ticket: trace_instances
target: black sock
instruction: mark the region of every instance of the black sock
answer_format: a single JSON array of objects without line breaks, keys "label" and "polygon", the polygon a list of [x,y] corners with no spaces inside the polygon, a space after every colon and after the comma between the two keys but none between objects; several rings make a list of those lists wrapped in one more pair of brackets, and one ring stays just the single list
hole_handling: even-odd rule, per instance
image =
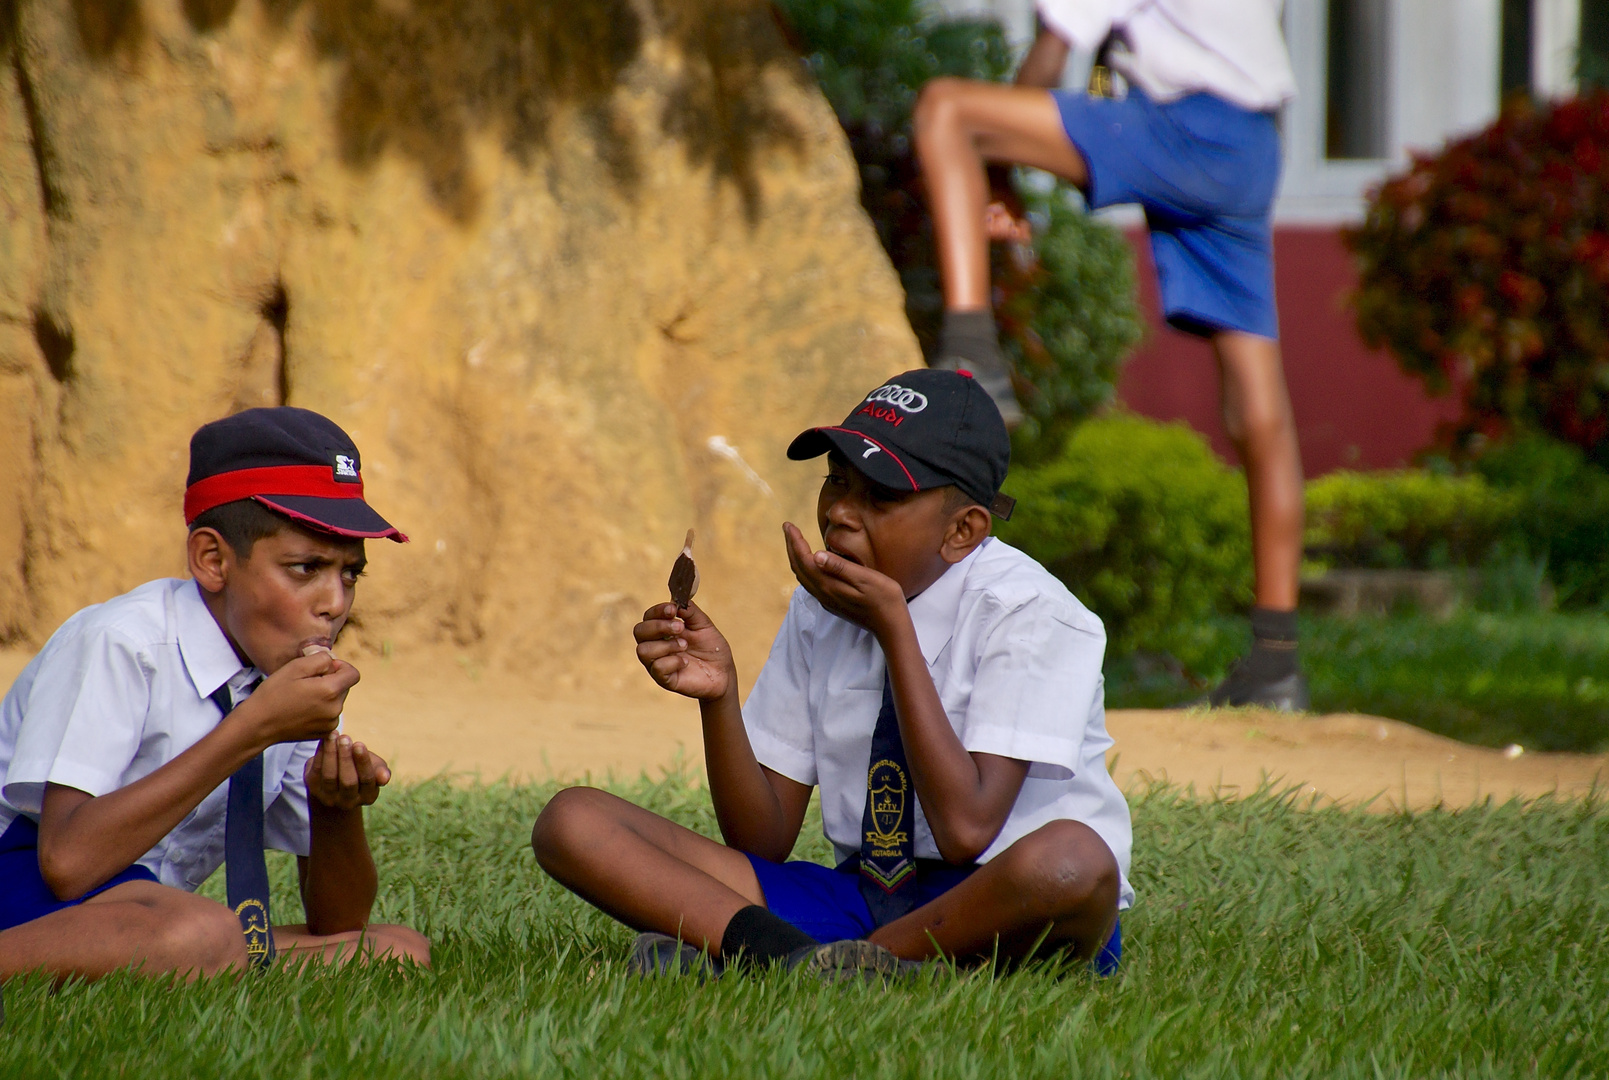
[{"label": "black sock", "polygon": [[817,944],[814,939],[762,906],[751,905],[741,909],[733,915],[722,936],[721,945],[722,958],[729,962],[741,956],[744,961],[753,964],[768,964],[785,958],[798,948]]},{"label": "black sock", "polygon": [[1253,607],[1250,617],[1254,645],[1245,663],[1245,674],[1260,681],[1272,681],[1298,672],[1298,624],[1296,611],[1279,611]]},{"label": "black sock", "polygon": [[937,357],[962,361],[960,366],[976,365],[982,370],[991,372],[1002,363],[997,331],[992,312],[986,309],[974,311],[944,311]]}]

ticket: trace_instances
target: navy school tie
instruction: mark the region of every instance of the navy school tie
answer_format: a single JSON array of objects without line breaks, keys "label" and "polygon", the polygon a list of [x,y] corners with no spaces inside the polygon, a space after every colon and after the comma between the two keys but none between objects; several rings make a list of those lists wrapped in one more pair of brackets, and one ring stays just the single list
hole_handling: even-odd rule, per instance
[{"label": "navy school tie", "polygon": [[[249,965],[255,971],[265,971],[274,960],[275,950],[269,910],[269,881],[264,851],[263,756],[259,753],[242,765],[229,779],[225,831],[225,861],[227,902],[239,919],[245,939]],[[210,696],[226,717],[234,708],[228,685],[224,684]],[[255,686],[255,682],[246,688],[248,694]]]},{"label": "navy school tie", "polygon": [[891,682],[885,672],[882,701],[871,741],[859,867],[859,889],[879,926],[907,913],[917,905],[899,892],[916,878],[917,866],[914,856],[915,794],[898,725]]}]

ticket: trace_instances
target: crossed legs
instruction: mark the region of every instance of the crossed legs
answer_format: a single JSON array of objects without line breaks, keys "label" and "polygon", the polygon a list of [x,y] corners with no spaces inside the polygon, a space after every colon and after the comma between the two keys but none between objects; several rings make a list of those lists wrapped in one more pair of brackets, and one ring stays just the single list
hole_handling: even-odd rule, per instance
[{"label": "crossed legs", "polygon": [[[592,788],[571,788],[557,794],[538,817],[531,840],[539,863],[548,874],[582,898],[633,929],[671,934],[717,957],[727,923],[740,908],[766,902],[747,856],[610,794]],[[938,953],[962,957],[989,955],[998,947],[1001,957],[1021,958],[1043,937],[1049,948],[1068,947],[1079,957],[1093,956],[1111,934],[1117,915],[1119,872],[1110,850],[1087,825],[1057,820],[1024,837],[940,898],[875,931],[869,939],[905,959],[922,960]]]},{"label": "crossed legs", "polygon": [[[227,905],[147,880],[121,884],[80,904],[0,932],[0,980],[25,972],[47,972],[59,978],[96,978],[129,967],[149,976],[173,972],[189,979],[245,968],[246,952],[239,921]],[[431,950],[427,938],[406,926],[373,923],[364,930],[331,935],[313,935],[305,925],[280,926],[274,930],[280,963],[300,964],[316,960],[335,964],[373,959],[410,960],[428,966]]]}]

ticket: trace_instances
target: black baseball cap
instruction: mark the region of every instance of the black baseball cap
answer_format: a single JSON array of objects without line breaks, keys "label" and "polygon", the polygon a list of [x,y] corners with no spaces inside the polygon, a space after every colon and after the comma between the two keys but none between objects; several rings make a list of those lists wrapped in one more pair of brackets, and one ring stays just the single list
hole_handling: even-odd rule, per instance
[{"label": "black baseball cap", "polygon": [[351,538],[388,538],[401,543],[409,539],[364,502],[359,452],[348,435],[333,421],[311,410],[285,406],[249,409],[201,427],[192,437],[184,508],[186,524],[215,506],[248,498],[310,529]]},{"label": "black baseball cap", "polygon": [[917,492],[951,484],[1002,519],[1009,519],[1016,500],[999,492],[1010,462],[1010,440],[997,406],[969,372],[919,368],[896,376],[869,393],[840,425],[811,428],[794,438],[786,453],[792,460],[807,460],[838,449],[852,465],[874,481],[893,490]]}]

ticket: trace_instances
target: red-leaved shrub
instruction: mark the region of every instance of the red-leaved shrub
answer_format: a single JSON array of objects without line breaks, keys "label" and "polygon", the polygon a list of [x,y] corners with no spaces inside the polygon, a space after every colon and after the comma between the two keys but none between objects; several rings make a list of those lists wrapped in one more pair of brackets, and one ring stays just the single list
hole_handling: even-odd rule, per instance
[{"label": "red-leaved shrub", "polygon": [[1462,441],[1476,433],[1494,437],[1514,428],[1536,427],[1600,456],[1609,451],[1609,93],[1600,92],[1543,106],[1515,99],[1488,129],[1447,146],[1437,157],[1417,157],[1410,169],[1372,191],[1365,222],[1346,237],[1361,262],[1361,285],[1355,298],[1359,329],[1368,344],[1388,347],[1405,370],[1422,378],[1433,392],[1459,391],[1466,411],[1454,438]]}]

